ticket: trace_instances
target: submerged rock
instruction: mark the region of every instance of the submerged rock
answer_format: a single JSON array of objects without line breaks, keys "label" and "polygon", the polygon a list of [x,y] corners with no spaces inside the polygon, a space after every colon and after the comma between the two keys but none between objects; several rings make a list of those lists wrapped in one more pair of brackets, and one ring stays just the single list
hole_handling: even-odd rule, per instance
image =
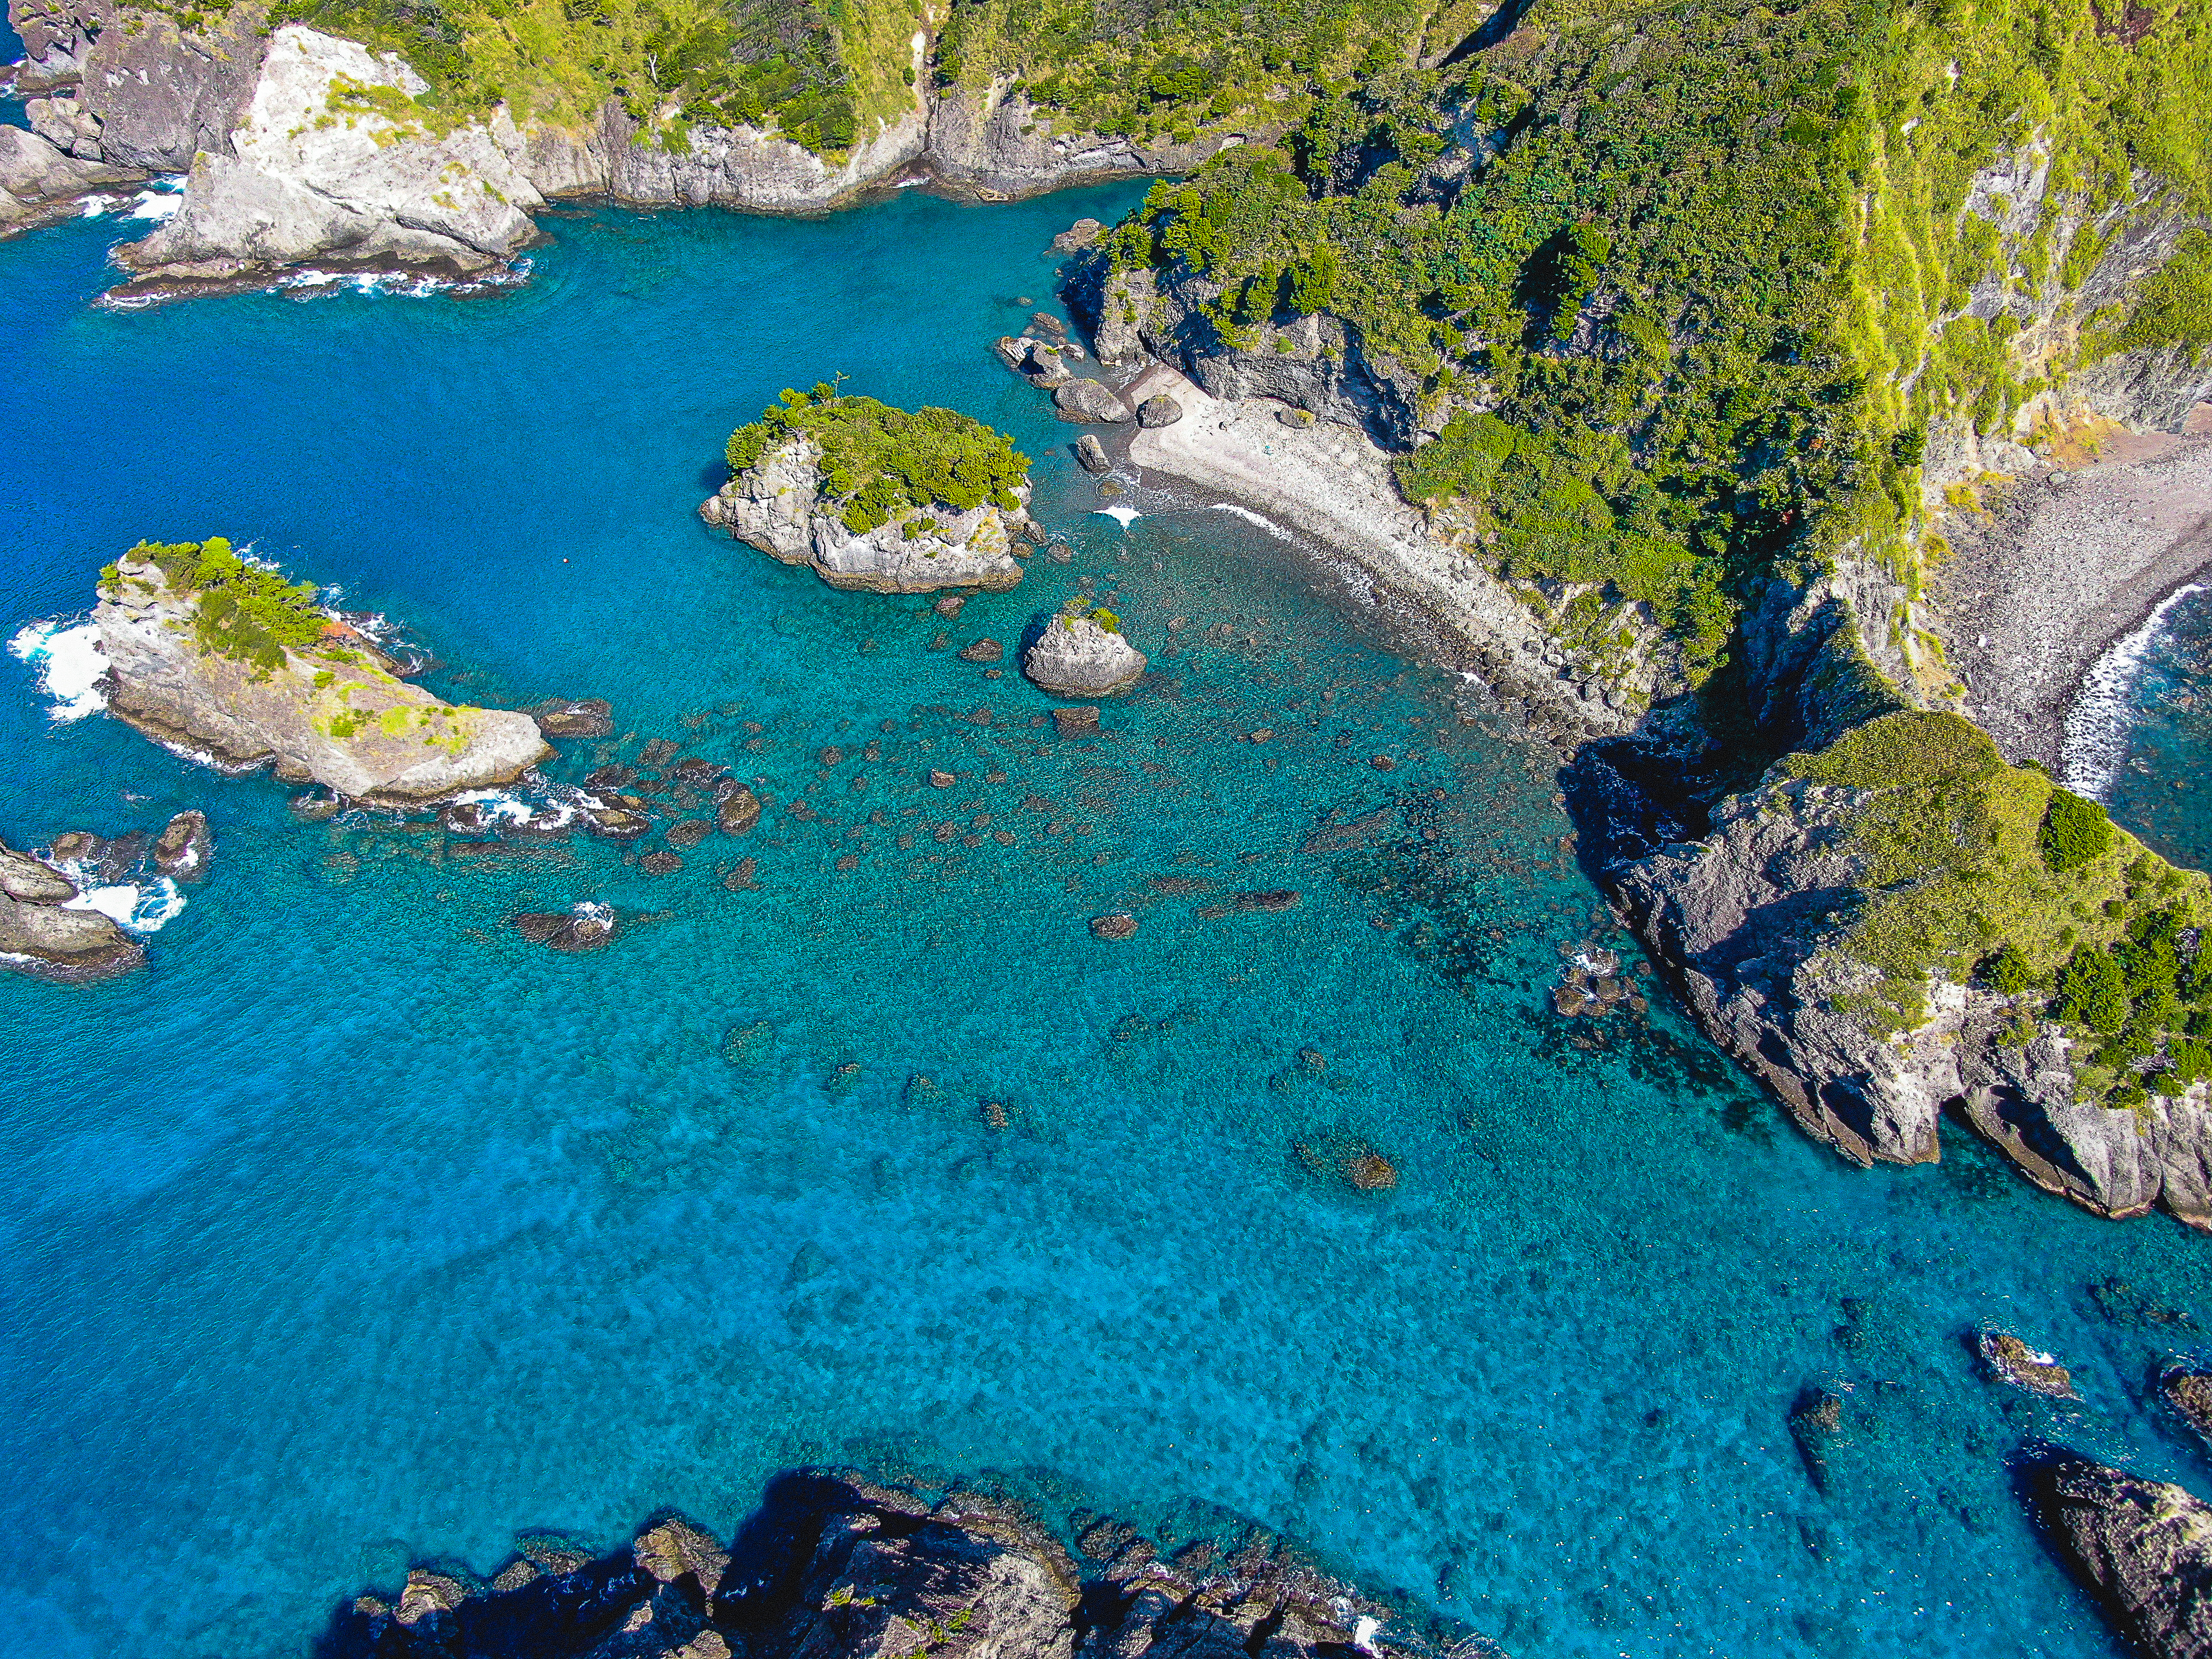
[{"label": "submerged rock", "polygon": [[1103,697],[1121,695],[1135,684],[1146,670],[1147,659],[1127,641],[1113,613],[1096,609],[1087,612],[1064,612],[1057,616],[1024,653],[1021,666],[1025,676],[1045,690],[1071,697]]},{"label": "submerged rock", "polygon": [[77,905],[79,889],[66,875],[45,863],[0,843],[0,967],[58,982],[81,983],[112,976],[143,964],[144,951],[112,918],[98,910]]},{"label": "submerged rock", "polygon": [[612,733],[611,704],[604,699],[592,698],[575,700],[551,699],[524,710],[534,719],[544,735],[549,738],[602,738]]},{"label": "submerged rock", "polygon": [[248,607],[265,603],[250,585],[255,576],[219,538],[198,546],[135,550],[104,576],[94,619],[111,672],[110,710],[154,739],[233,771],[271,765],[285,781],[320,783],[338,794],[376,805],[405,805],[512,781],[552,753],[532,719],[522,713],[454,706],[394,676],[351,643],[356,636],[326,612],[316,635],[312,607],[278,606],[284,636],[257,620]]},{"label": "submerged rock", "polygon": [[520,913],[510,918],[513,925],[526,940],[562,951],[580,951],[599,948],[609,942],[616,930],[617,921],[611,906],[586,902],[567,913]]},{"label": "submerged rock", "polygon": [[2067,1454],[2032,1473],[2029,1482],[2033,1499],[2049,1535],[2119,1631],[2154,1659],[2202,1659],[2212,1651],[2212,1508],[2179,1486],[2148,1480]]},{"label": "submerged rock", "polygon": [[1089,924],[1091,933],[1100,939],[1112,941],[1124,940],[1134,935],[1139,925],[1136,917],[1126,912],[1115,912],[1094,917]]},{"label": "submerged rock", "polygon": [[993,664],[1001,661],[1004,656],[1004,647],[1000,641],[985,636],[973,641],[957,653],[960,659],[973,663]]},{"label": "submerged rock", "polygon": [[193,883],[204,878],[214,854],[214,840],[205,815],[195,809],[175,814],[153,843],[151,857],[160,873],[180,883]]},{"label": "submerged rock", "polygon": [[1052,712],[1057,735],[1062,738],[1094,736],[1100,732],[1100,711],[1094,704],[1068,708],[1055,708]]},{"label": "submerged rock", "polygon": [[1996,1377],[2022,1389],[2051,1398],[2078,1401],[2068,1370],[2050,1355],[2038,1352],[2016,1337],[2002,1332],[1984,1331],[1977,1337],[1976,1348]]},{"label": "submerged rock", "polygon": [[749,787],[739,785],[720,799],[717,808],[717,823],[722,833],[736,836],[747,833],[757,824],[762,814],[762,802]]}]

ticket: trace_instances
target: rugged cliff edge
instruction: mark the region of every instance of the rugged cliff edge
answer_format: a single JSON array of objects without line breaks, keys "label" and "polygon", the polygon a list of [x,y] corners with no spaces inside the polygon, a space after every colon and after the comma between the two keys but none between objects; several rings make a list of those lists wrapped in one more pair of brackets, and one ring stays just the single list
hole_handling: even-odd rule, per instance
[{"label": "rugged cliff edge", "polygon": [[106,915],[81,904],[78,884],[51,866],[0,843],[0,967],[57,981],[76,983],[108,977],[142,965],[145,951]]},{"label": "rugged cliff edge", "polygon": [[2063,1455],[2029,1472],[2027,1484],[2037,1513],[2059,1551],[2118,1627],[2148,1659],[2201,1659],[2212,1653],[2212,1508],[2177,1485],[2147,1480],[2077,1456]]},{"label": "rugged cliff edge", "polygon": [[727,453],[734,477],[699,509],[702,518],[787,563],[805,565],[832,586],[890,593],[963,586],[1004,592],[1021,580],[1018,533],[1027,531],[1028,462],[1001,434],[951,410],[929,409],[909,412],[822,386],[808,398],[794,393],[732,436]]},{"label": "rugged cliff edge", "polygon": [[1312,1659],[1357,1652],[1382,1659],[1427,1650],[1380,1636],[1384,1610],[1302,1564],[1270,1535],[1249,1528],[1235,1539],[1188,1544],[1170,1559],[1132,1526],[1092,1515],[1074,1517],[1073,1552],[1030,1517],[974,1493],[951,1493],[938,1501],[839,1474],[806,1471],[781,1476],[732,1545],[678,1516],[665,1516],[642,1529],[629,1549],[599,1559],[566,1540],[542,1533],[518,1538],[518,1557],[487,1584],[457,1566],[416,1565],[401,1584],[362,1597],[337,1617],[320,1650],[340,1659],[436,1655],[438,1659],[848,1659],[925,1653],[945,1659]]},{"label": "rugged cliff edge", "polygon": [[271,764],[285,782],[321,784],[349,799],[380,805],[408,805],[511,781],[553,752],[528,714],[452,705],[391,673],[374,648],[314,604],[312,588],[295,587],[243,561],[219,538],[205,544],[143,544],[104,574],[94,619],[108,665],[110,711],[151,737],[230,769]]}]

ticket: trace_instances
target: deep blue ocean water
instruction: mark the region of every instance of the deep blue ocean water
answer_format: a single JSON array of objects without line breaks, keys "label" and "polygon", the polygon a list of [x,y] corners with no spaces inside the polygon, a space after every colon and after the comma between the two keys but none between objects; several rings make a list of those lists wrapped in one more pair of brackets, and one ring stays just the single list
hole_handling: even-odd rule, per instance
[{"label": "deep blue ocean water", "polygon": [[2118,817],[2167,857],[2197,868],[2212,867],[2212,810],[2205,801],[2212,786],[2212,592],[2186,595],[2168,612],[2152,640],[2142,672],[2133,684],[2133,726],[2125,759],[2117,771],[2107,804]]},{"label": "deep blue ocean water", "polygon": [[[2050,1439],[2212,1492],[2212,1464],[2149,1394],[2161,1364],[2212,1347],[2208,1245],[2164,1218],[2111,1225],[2031,1190],[1959,1133],[1939,1168],[1859,1173],[1809,1144],[1669,1010],[1570,1024],[1548,1009],[1565,949],[1620,940],[1569,856],[1548,763],[1492,729],[1479,691],[1405,659],[1330,578],[1201,496],[1118,526],[1066,457],[1070,433],[987,349],[1051,290],[1044,243],[1079,212],[1113,218],[1134,190],[984,209],[910,195],[819,222],[591,212],[556,216],[526,286],[481,297],[251,296],[125,313],[94,307],[120,220],[83,220],[0,245],[0,321],[14,376],[0,427],[0,635],[83,610],[98,567],[138,538],[231,535],[435,643],[438,690],[487,704],[597,694],[616,702],[621,740],[566,746],[563,778],[662,736],[758,779],[779,803],[746,842],[713,838],[660,878],[596,842],[487,857],[386,819],[302,826],[268,778],[220,779],[100,716],[57,725],[26,664],[0,657],[0,837],[151,828],[188,805],[214,819],[217,862],[133,976],[85,989],[0,977],[0,1191],[4,1189],[0,1652],[40,1656],[301,1654],[337,1604],[416,1553],[496,1567],[518,1528],[559,1526],[611,1544],[663,1504],[731,1528],[777,1468],[820,1459],[1001,1481],[1057,1514],[1085,1504],[1184,1533],[1237,1512],[1521,1655],[2113,1654],[2098,1617],[2034,1538],[2014,1492],[2013,1460]],[[945,403],[1012,430],[1037,461],[1037,514],[1078,551],[945,625],[920,601],[837,593],[700,526],[726,434],[776,393],[837,372],[888,400]],[[932,647],[1018,630],[1088,580],[1163,671],[1088,743],[1054,739],[1042,696]],[[1978,1378],[1966,1338],[1987,1321],[2063,1356],[2087,1403],[2034,1402]],[[562,957],[524,945],[505,918],[590,899],[625,917],[610,950]],[[1817,1490],[1784,1423],[1808,1384],[1844,1390],[1850,1431]],[[1401,1184],[1376,1195],[1310,1169],[1364,1145],[1392,1159]],[[1094,941],[1088,918],[1127,907],[1143,924],[1126,944]],[[1235,893],[1282,889],[1292,909],[1237,909]],[[757,858],[757,891],[720,883],[739,855]]]}]

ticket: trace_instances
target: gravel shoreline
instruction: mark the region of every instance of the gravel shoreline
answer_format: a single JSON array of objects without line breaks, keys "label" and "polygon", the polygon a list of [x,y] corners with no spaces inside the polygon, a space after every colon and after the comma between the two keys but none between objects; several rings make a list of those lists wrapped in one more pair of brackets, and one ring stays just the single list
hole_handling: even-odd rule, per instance
[{"label": "gravel shoreline", "polygon": [[1122,394],[1133,404],[1155,395],[1171,395],[1185,411],[1178,422],[1137,431],[1128,442],[1128,460],[1139,469],[1166,473],[1222,495],[1319,545],[1324,558],[1335,556],[1356,564],[1372,583],[1378,604],[1413,612],[1448,665],[1474,673],[1498,695],[1522,702],[1576,738],[1628,730],[1638,711],[1611,709],[1542,661],[1548,637],[1526,607],[1477,562],[1431,532],[1422,513],[1405,502],[1390,472],[1388,456],[1362,435],[1329,422],[1300,430],[1277,422],[1273,401],[1215,399],[1170,367],[1155,364],[1136,377]]},{"label": "gravel shoreline", "polygon": [[2169,455],[2142,462],[2100,465],[2011,485],[1990,525],[1954,536],[1954,554],[1936,575],[1932,593],[1951,662],[1969,688],[1964,711],[1989,731],[2008,757],[2057,766],[2067,715],[2092,667],[2115,642],[2138,628],[2168,594],[2212,567],[2212,440],[2191,439]]}]

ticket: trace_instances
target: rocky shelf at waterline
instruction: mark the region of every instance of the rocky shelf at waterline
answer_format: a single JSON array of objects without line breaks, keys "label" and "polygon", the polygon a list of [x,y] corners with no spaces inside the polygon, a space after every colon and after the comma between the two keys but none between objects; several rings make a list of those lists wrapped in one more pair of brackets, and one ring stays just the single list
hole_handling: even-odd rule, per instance
[{"label": "rocky shelf at waterline", "polygon": [[733,478],[699,508],[702,518],[786,563],[807,566],[832,587],[887,593],[916,593],[951,587],[1002,592],[1019,583],[1030,539],[1028,463],[1000,433],[948,410],[904,411],[866,398],[841,396],[825,385],[807,399],[795,394],[732,435],[728,452]]},{"label": "rocky shelf at waterline", "polygon": [[0,843],[0,967],[52,981],[76,983],[106,978],[141,966],[145,952],[108,915],[83,904],[77,883],[52,866]]},{"label": "rocky shelf at waterline", "polygon": [[1389,1659],[1434,1650],[1382,1633],[1389,1610],[1304,1564],[1270,1534],[1254,1527],[1186,1544],[1171,1556],[1128,1523],[1079,1510],[1066,1528],[1071,1545],[1021,1510],[971,1492],[932,1498],[844,1474],[805,1470],[779,1477],[732,1545],[679,1515],[664,1515],[644,1528],[628,1547],[604,1556],[549,1533],[519,1536],[516,1558],[488,1583],[449,1564],[422,1564],[342,1611],[319,1650],[338,1659],[486,1659],[526,1651],[534,1659],[843,1659],[927,1652],[936,1659],[1075,1659],[1076,1656],[1177,1655],[1179,1659],[1313,1659],[1355,1652]]},{"label": "rocky shelf at waterline", "polygon": [[[769,127],[687,120],[679,143],[646,128],[614,97],[589,114],[539,118],[501,104],[456,121],[402,58],[292,21],[270,28],[267,7],[245,0],[210,16],[76,0],[11,0],[10,15],[27,51],[18,83],[34,128],[80,166],[187,175],[183,207],[168,224],[118,254],[134,276],[125,291],[188,294],[263,284],[307,264],[477,276],[508,260],[537,236],[532,217],[557,198],[601,198],[643,205],[724,205],[768,212],[820,212],[922,172],[951,191],[996,201],[1106,179],[1187,170],[1234,137],[1226,131],[1168,143],[1055,128],[1015,84],[936,88],[927,64],[917,63],[910,106],[839,152],[821,155]],[[70,171],[42,156],[54,177]]]},{"label": "rocky shelf at waterline", "polygon": [[149,737],[230,771],[271,765],[284,782],[320,784],[347,799],[401,806],[511,782],[552,753],[533,720],[522,713],[453,705],[389,672],[373,647],[332,616],[300,643],[260,641],[261,656],[242,655],[215,608],[235,604],[198,583],[194,573],[217,547],[234,564],[227,544],[211,542],[165,563],[153,555],[179,550],[143,547],[106,572],[93,619],[107,665],[108,709]]}]

